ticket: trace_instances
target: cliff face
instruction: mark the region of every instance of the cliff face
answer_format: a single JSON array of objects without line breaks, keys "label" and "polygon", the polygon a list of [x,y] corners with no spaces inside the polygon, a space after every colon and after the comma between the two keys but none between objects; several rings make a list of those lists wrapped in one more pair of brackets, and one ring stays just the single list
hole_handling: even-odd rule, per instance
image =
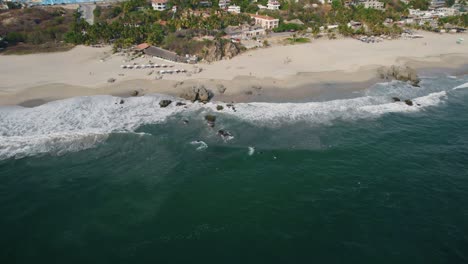
[{"label": "cliff face", "polygon": [[229,41],[224,41],[216,40],[213,44],[205,48],[201,57],[205,59],[206,61],[210,62],[217,61],[223,59],[229,59],[239,54],[240,52],[240,48],[235,44]]}]

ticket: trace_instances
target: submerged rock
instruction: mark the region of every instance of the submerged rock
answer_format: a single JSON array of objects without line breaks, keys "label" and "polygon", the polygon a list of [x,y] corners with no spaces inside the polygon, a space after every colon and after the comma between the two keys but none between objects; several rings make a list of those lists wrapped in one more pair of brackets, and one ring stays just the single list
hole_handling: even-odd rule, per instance
[{"label": "submerged rock", "polygon": [[217,105],[216,109],[219,111],[223,110],[225,108],[221,105]]},{"label": "submerged rock", "polygon": [[394,102],[398,102],[402,100],[401,99],[397,97],[392,97],[392,99]]},{"label": "submerged rock", "polygon": [[177,101],[176,106],[185,106],[186,104],[182,102],[178,102]]},{"label": "submerged rock", "polygon": [[412,106],[413,106],[413,102],[409,99],[408,99],[404,101],[407,105]]},{"label": "submerged rock", "polygon": [[221,129],[222,130],[218,130],[218,135],[221,136],[224,141],[231,140],[233,137],[231,133],[229,131]]},{"label": "submerged rock", "polygon": [[207,115],[206,114],[205,119],[210,127],[214,127],[216,119],[216,116],[212,115]]},{"label": "submerged rock", "polygon": [[171,104],[173,102],[170,100],[161,100],[159,103],[160,107],[163,108],[164,108]]},{"label": "submerged rock", "polygon": [[120,99],[119,104],[124,104],[124,100],[122,99]]}]

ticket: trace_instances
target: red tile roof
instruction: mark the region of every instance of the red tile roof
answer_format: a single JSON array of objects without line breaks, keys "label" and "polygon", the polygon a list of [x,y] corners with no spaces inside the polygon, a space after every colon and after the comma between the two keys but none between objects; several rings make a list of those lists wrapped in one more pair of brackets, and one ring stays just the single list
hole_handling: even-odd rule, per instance
[{"label": "red tile roof", "polygon": [[138,45],[137,44],[136,49],[141,50],[143,50],[149,47],[150,45],[146,43],[143,43]]},{"label": "red tile roof", "polygon": [[152,0],[152,3],[166,3],[169,1],[167,0]]}]

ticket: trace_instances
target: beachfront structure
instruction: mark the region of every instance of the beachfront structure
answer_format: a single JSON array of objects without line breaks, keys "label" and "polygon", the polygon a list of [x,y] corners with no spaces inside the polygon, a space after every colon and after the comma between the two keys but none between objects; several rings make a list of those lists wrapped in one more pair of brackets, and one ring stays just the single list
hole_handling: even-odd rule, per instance
[{"label": "beachfront structure", "polygon": [[430,8],[433,9],[441,7],[444,7],[445,5],[445,0],[431,0],[430,3]]},{"label": "beachfront structure", "polygon": [[280,3],[276,0],[269,0],[267,4],[267,9],[272,10],[279,10],[280,6]]},{"label": "beachfront structure", "polygon": [[263,29],[268,30],[270,30],[279,26],[279,19],[276,19],[272,17],[261,15],[251,15],[251,17],[255,19],[255,23],[256,25],[260,25]]},{"label": "beachfront structure", "polygon": [[411,19],[412,18],[418,20],[425,20],[436,19],[442,17],[458,15],[459,11],[453,8],[439,8],[435,10],[430,10],[422,11],[418,9],[409,9],[409,14]]},{"label": "beachfront structure", "polygon": [[162,11],[166,10],[167,6],[167,4],[168,0],[152,0],[151,2],[153,9],[154,10],[158,11]]},{"label": "beachfront structure", "polygon": [[196,62],[197,60],[196,56],[192,56],[186,55],[185,57],[177,55],[177,54],[171,51],[163,49],[158,47],[152,46],[146,43],[143,43],[136,46],[135,49],[136,50],[141,52],[148,56],[149,56],[175,62],[192,63]]},{"label": "beachfront structure", "polygon": [[359,1],[355,2],[355,5],[362,5],[366,8],[370,8],[379,10],[383,10],[384,8],[384,3],[377,0],[357,0]]},{"label": "beachfront structure", "polygon": [[230,4],[230,0],[220,0],[218,4],[219,8],[224,10],[227,9]]},{"label": "beachfront structure", "polygon": [[452,7],[444,7],[434,10],[438,13],[443,15],[441,16],[453,16],[461,14],[459,13],[461,12],[457,9]]},{"label": "beachfront structure", "polygon": [[237,13],[237,14],[241,13],[241,9],[240,6],[232,5],[228,6],[228,7],[227,11],[231,13]]},{"label": "beachfront structure", "polygon": [[238,41],[243,40],[249,40],[249,39],[261,37],[266,35],[266,33],[265,29],[258,25],[254,26],[247,25],[244,25],[240,26],[228,26],[225,30],[225,32],[230,39]]}]

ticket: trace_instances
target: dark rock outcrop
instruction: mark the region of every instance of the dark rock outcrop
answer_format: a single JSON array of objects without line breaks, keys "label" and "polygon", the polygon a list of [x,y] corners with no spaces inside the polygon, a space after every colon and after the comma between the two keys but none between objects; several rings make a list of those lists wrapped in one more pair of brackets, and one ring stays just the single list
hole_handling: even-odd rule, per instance
[{"label": "dark rock outcrop", "polygon": [[407,105],[412,106],[413,106],[413,102],[410,100],[408,99],[404,101]]},{"label": "dark rock outcrop", "polygon": [[220,84],[219,83],[216,87],[218,91],[220,94],[224,94],[225,90],[226,92],[226,87],[224,85]]},{"label": "dark rock outcrop", "polygon": [[414,86],[418,86],[420,80],[415,70],[414,69],[407,66],[398,66],[392,65],[394,66],[386,67],[382,67],[378,69],[378,73],[380,78],[382,79],[389,80],[393,79],[401,81],[407,82]]},{"label": "dark rock outcrop", "polygon": [[398,102],[402,100],[401,99],[397,97],[392,97],[392,99],[394,102]]},{"label": "dark rock outcrop", "polygon": [[222,130],[218,130],[218,135],[222,137],[224,139],[222,140],[227,140],[232,139],[232,135],[229,131],[221,129]]},{"label": "dark rock outcrop", "polygon": [[207,115],[206,114],[205,119],[210,127],[214,127],[216,119],[216,116],[212,115]]},{"label": "dark rock outcrop", "polygon": [[120,99],[119,104],[124,104],[125,101],[122,99]]},{"label": "dark rock outcrop", "polygon": [[216,109],[219,111],[223,110],[225,108],[221,105],[217,105]]},{"label": "dark rock outcrop", "polygon": [[178,102],[177,101],[176,106],[185,106],[186,104],[182,102]]},{"label": "dark rock outcrop", "polygon": [[213,95],[212,93],[203,86],[199,86],[201,87],[191,87],[186,89],[179,95],[180,97],[193,102],[198,101],[205,103],[210,101]]},{"label": "dark rock outcrop", "polygon": [[131,96],[138,96],[139,95],[139,91],[135,90],[131,92]]},{"label": "dark rock outcrop", "polygon": [[229,41],[214,41],[216,42],[212,44],[214,45],[209,46],[204,49],[203,54],[201,54],[204,59],[209,62],[217,61],[223,59],[229,59],[239,54],[241,52],[240,51],[239,47],[235,44]]},{"label": "dark rock outcrop", "polygon": [[172,102],[171,100],[161,100],[159,103],[160,107],[163,108],[164,108],[170,105]]}]

